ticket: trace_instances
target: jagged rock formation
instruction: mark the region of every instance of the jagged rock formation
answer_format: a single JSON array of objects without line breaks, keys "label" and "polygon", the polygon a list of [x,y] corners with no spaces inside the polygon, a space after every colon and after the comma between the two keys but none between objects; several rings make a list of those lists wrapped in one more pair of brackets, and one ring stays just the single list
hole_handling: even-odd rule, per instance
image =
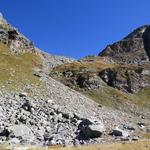
[{"label": "jagged rock formation", "polygon": [[18,32],[16,28],[14,28],[9,24],[7,22],[3,17],[1,13],[0,26],[0,41],[4,43],[5,44],[9,45],[9,46],[12,51],[12,52],[16,53],[31,52],[35,52],[33,43],[21,34]]},{"label": "jagged rock formation", "polygon": [[149,78],[149,74],[147,71],[146,75],[144,72],[150,69],[150,68],[145,66],[140,66],[142,67],[135,67],[129,68],[123,67],[110,69],[106,69],[99,73],[99,75],[106,84],[107,82],[107,85],[118,89],[124,92],[131,93],[137,93],[142,89],[150,87]]}]

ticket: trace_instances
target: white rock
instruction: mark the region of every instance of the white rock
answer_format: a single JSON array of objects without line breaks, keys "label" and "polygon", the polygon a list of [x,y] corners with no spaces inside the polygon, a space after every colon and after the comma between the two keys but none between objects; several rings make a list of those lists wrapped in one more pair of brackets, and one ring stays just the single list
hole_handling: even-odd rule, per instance
[{"label": "white rock", "polygon": [[116,128],[115,130],[114,128],[112,135],[119,136],[128,137],[129,136],[129,132]]},{"label": "white rock", "polygon": [[18,95],[21,97],[27,97],[29,95],[25,92],[23,92]]},{"label": "white rock", "polygon": [[25,125],[16,125],[8,127],[8,131],[10,132],[10,135],[12,135],[16,137],[17,139],[17,137],[21,137],[23,139],[28,141],[32,141],[34,138],[34,136],[30,128],[29,128]]}]

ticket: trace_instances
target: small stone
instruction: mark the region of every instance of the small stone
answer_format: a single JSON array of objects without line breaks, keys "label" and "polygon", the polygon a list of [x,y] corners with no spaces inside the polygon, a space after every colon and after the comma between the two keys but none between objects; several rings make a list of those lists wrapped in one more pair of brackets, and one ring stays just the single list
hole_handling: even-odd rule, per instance
[{"label": "small stone", "polygon": [[33,75],[39,78],[42,77],[42,76],[43,75],[38,72],[34,72]]},{"label": "small stone", "polygon": [[52,131],[51,127],[48,126],[45,128],[48,133],[50,133]]},{"label": "small stone", "polygon": [[121,137],[120,140],[123,141],[130,141],[132,140],[128,137]]},{"label": "small stone", "polygon": [[122,126],[125,128],[123,129],[131,130],[131,131],[135,130],[135,128],[131,126],[126,125]]},{"label": "small stone", "polygon": [[9,140],[8,143],[13,144],[19,144],[20,142],[20,140],[16,138],[13,138]]},{"label": "small stone", "polygon": [[18,96],[23,97],[27,97],[29,95],[25,92],[23,92],[18,94],[20,95]]},{"label": "small stone", "polygon": [[140,123],[137,124],[142,128],[145,128],[146,127],[145,123],[140,122]]},{"label": "small stone", "polygon": [[70,118],[69,114],[63,113],[62,112],[62,117],[68,119]]},{"label": "small stone", "polygon": [[139,137],[137,136],[135,136],[133,137],[132,138],[133,141],[138,141],[139,139]]},{"label": "small stone", "polygon": [[54,100],[50,99],[46,101],[51,104],[54,102],[52,101]]},{"label": "small stone", "polygon": [[146,129],[146,132],[150,133],[150,129]]},{"label": "small stone", "polygon": [[129,133],[126,131],[125,131],[117,128],[113,130],[112,135],[116,136],[120,136],[127,137],[129,136]]},{"label": "small stone", "polygon": [[26,100],[24,104],[22,106],[23,109],[30,112],[32,111],[31,107],[32,109],[31,102],[30,104],[29,100]]},{"label": "small stone", "polygon": [[102,108],[102,105],[100,104],[97,106],[100,108]]}]

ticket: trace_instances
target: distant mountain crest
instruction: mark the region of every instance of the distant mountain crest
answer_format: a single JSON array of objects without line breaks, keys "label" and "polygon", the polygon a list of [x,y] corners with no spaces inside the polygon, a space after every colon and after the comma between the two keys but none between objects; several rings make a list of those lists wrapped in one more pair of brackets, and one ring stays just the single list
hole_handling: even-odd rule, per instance
[{"label": "distant mountain crest", "polygon": [[0,25],[3,24],[7,24],[7,22],[4,18],[2,13],[0,11]]},{"label": "distant mountain crest", "polygon": [[149,39],[150,33],[150,27],[149,25],[145,25],[139,28],[138,28],[128,35],[123,39],[117,42],[107,46],[103,51],[99,53],[99,56],[108,56],[112,58],[117,62],[129,64],[138,64],[149,63],[150,53],[150,37]]},{"label": "distant mountain crest", "polygon": [[2,13],[0,11],[0,19],[4,18],[3,17]]},{"label": "distant mountain crest", "polygon": [[145,31],[150,25],[144,25],[136,29],[127,36],[123,39],[136,38],[142,38],[143,34]]}]

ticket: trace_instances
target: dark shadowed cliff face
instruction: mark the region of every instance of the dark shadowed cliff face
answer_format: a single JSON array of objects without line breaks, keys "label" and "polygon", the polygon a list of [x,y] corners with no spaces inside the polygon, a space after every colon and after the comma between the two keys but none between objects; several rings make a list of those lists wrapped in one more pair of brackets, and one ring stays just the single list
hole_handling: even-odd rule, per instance
[{"label": "dark shadowed cliff face", "polygon": [[147,26],[143,26],[135,30],[130,34],[122,40],[115,43],[111,45],[108,45],[100,54],[99,52],[99,56],[107,56],[112,58],[117,62],[129,64],[138,64],[149,63],[150,51],[150,26],[146,25]]},{"label": "dark shadowed cliff face", "polygon": [[149,58],[150,61],[150,26],[148,27],[147,28],[144,33],[143,35],[144,49],[145,49],[147,54]]}]

